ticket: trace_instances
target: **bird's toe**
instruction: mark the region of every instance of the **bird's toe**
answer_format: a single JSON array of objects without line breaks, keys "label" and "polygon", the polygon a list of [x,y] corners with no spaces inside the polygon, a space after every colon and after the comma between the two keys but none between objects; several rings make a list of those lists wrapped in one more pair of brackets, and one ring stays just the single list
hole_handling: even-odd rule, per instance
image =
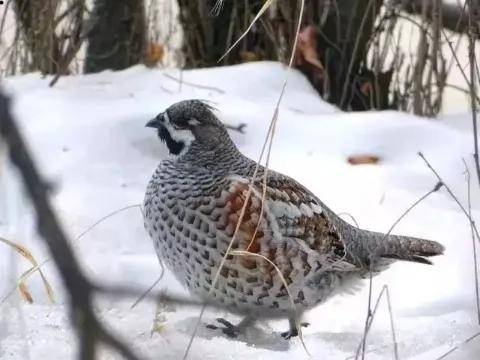
[{"label": "bird's toe", "polygon": [[207,324],[206,326],[207,328],[212,330],[216,330],[220,329],[224,334],[232,338],[234,338],[238,336],[239,332],[238,327],[234,325],[228,321],[222,318],[218,318],[215,320],[223,326],[219,326],[212,324]]}]

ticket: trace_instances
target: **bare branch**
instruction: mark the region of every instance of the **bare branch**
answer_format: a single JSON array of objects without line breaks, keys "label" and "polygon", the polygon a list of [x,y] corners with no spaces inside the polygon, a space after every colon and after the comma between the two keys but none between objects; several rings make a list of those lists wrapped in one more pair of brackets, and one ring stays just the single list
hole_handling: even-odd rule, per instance
[{"label": "bare branch", "polygon": [[[364,331],[362,336],[362,340],[358,347],[355,356],[357,360],[361,350],[362,360],[365,358],[366,342],[367,336],[371,326],[378,304],[383,292],[386,287],[381,292],[377,301],[374,311],[371,310],[372,294],[373,279],[372,278],[371,264],[370,262],[369,277],[369,291],[367,309],[367,315],[366,317]],[[383,240],[385,240],[402,219],[418,205],[427,198],[427,197],[436,192],[444,185],[440,180],[431,190],[421,197],[411,205],[408,209],[403,212],[400,216],[393,224],[388,231],[384,236]],[[391,308],[390,303],[389,296],[387,293],[389,304],[389,308],[391,320],[392,334],[394,341],[394,349],[395,359],[398,359],[398,352],[394,328],[393,323],[393,317],[391,313]],[[388,288],[386,291],[388,292]]]},{"label": "bare branch", "polygon": [[219,88],[205,85],[188,82],[186,82],[183,78],[179,79],[169,74],[165,73],[163,75],[168,78],[177,82],[181,84],[185,84],[185,85],[202,89],[216,92],[220,94],[225,94],[225,91]]},{"label": "bare branch", "polygon": [[480,332],[478,332],[468,338],[463,342],[461,344],[457,345],[444,354],[435,360],[442,360],[444,359],[451,354],[459,349],[462,345],[467,344],[471,341],[480,336]]},{"label": "bare branch", "polygon": [[[468,14],[464,11],[464,7],[458,4],[445,1],[441,1],[441,20],[444,27],[452,31],[460,33],[468,32],[469,22]],[[403,10],[411,14],[420,15],[422,12],[422,5],[427,3],[428,7],[433,6],[433,1],[427,0],[395,0],[395,3],[401,4]],[[426,12],[431,14],[431,10]]]},{"label": "bare branch", "polygon": [[68,10],[67,14],[73,11],[73,29],[69,37],[68,45],[66,49],[62,55],[59,61],[58,71],[52,80],[49,85],[50,87],[54,86],[61,76],[66,74],[68,72],[68,68],[70,64],[73,60],[80,49],[82,44],[85,39],[85,35],[83,35],[83,30],[84,24],[83,20],[84,8],[84,0],[77,0]]},{"label": "bare branch", "polygon": [[476,44],[476,39],[478,39],[478,28],[474,24],[475,19],[473,18],[476,4],[475,6],[471,0],[467,2],[469,6],[468,19],[468,29],[469,45],[468,49],[470,73],[469,85],[471,106],[471,111],[473,128],[474,152],[474,158],[478,182],[480,183],[480,173],[479,150],[478,138],[477,119],[477,94],[476,89],[477,81],[475,68],[476,62],[475,48]]},{"label": "bare branch", "polygon": [[430,163],[420,151],[418,154],[420,156],[427,166],[432,172],[447,191],[452,198],[457,204],[469,221],[474,230],[476,238],[480,243],[480,235],[476,226],[475,222],[469,215],[469,214],[465,208],[461,203],[453,192],[449,187],[443,180],[438,173],[433,167]]},{"label": "bare branch", "polygon": [[61,278],[68,292],[70,299],[70,309],[74,328],[79,336],[81,347],[80,355],[82,360],[92,360],[98,343],[102,342],[108,345],[130,360],[139,359],[136,355],[131,352],[125,344],[116,338],[100,324],[93,310],[92,301],[94,288],[82,272],[77,259],[70,246],[66,235],[58,220],[49,200],[48,187],[44,179],[42,179],[28,151],[24,141],[9,111],[9,99],[0,93],[0,134],[7,145],[11,161],[18,169],[27,191],[30,197],[37,216],[37,225],[39,233],[43,238],[60,273]]},{"label": "bare branch", "polygon": [[378,296],[376,301],[375,306],[371,314],[366,323],[366,327],[362,341],[357,348],[355,358],[356,359],[358,358],[361,348],[362,350],[362,359],[364,359],[365,351],[365,347],[366,335],[371,327],[373,323],[374,318],[379,306],[381,300],[384,294],[386,296],[390,320],[390,324],[393,343],[393,351],[394,359],[399,360],[398,349],[398,345],[396,337],[396,333],[395,329],[390,296],[389,290],[387,285],[384,285],[381,291]]}]

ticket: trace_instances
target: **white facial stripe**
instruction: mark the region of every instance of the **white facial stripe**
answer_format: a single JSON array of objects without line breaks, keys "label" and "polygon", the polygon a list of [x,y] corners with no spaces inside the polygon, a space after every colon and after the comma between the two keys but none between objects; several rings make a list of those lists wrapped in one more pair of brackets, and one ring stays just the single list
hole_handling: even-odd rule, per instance
[{"label": "white facial stripe", "polygon": [[167,112],[166,110],[163,114],[163,117],[166,123],[170,124],[170,120]]},{"label": "white facial stripe", "polygon": [[179,130],[174,128],[169,119],[167,112],[164,112],[163,116],[165,121],[164,125],[170,134],[173,140],[177,142],[182,142],[184,145],[183,150],[176,156],[181,156],[187,152],[191,143],[196,139],[190,130],[186,129]]},{"label": "white facial stripe", "polygon": [[191,131],[187,129],[183,129],[179,130],[180,129],[176,129],[169,123],[165,123],[165,126],[169,132],[172,138],[173,139],[178,142],[183,142],[187,145],[189,145],[192,141],[196,140],[195,139]]}]

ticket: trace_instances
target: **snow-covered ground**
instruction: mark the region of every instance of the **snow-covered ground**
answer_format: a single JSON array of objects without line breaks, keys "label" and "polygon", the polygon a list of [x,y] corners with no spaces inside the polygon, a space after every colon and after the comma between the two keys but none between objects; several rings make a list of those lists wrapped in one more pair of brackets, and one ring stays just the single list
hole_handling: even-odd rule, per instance
[{"label": "snow-covered ground", "polygon": [[[190,98],[208,99],[215,103],[224,122],[233,125],[247,123],[246,134],[230,133],[241,150],[253,158],[258,157],[286,71],[281,64],[264,62],[224,68],[184,71],[182,86],[170,77],[181,77],[178,70],[152,70],[139,66],[123,71],[62,78],[54,88],[48,88],[48,80],[34,74],[8,79],[2,85],[14,98],[14,112],[43,172],[57,186],[53,200],[72,239],[104,215],[126,206],[141,203],[146,185],[157,164],[166,153],[154,133],[143,124],[174,102]],[[434,186],[437,181],[416,153],[421,150],[465,205],[468,198],[462,156],[469,164],[472,174],[473,217],[480,219],[480,196],[471,161],[472,143],[469,114],[438,120],[427,120],[396,112],[342,113],[320,99],[301,74],[293,72],[281,108],[270,167],[294,177],[312,190],[337,213],[350,213],[362,227],[385,232],[405,209]],[[394,232],[437,240],[446,246],[446,255],[435,260],[434,267],[399,262],[373,281],[374,300],[385,283],[390,289],[400,359],[435,359],[480,330],[476,322],[471,236],[468,221],[445,191],[441,190],[427,198],[396,227]],[[68,321],[64,293],[53,265],[48,262],[43,269],[54,286],[57,302],[50,305],[37,274],[28,283],[36,302],[25,304],[16,293],[0,306],[0,359],[70,359],[74,357],[76,343]],[[77,255],[90,275],[102,281],[148,286],[155,281],[161,270],[150,241],[144,230],[140,210],[132,207],[108,219],[74,243]],[[182,357],[199,310],[177,307],[172,311],[163,311],[156,323],[162,330],[151,333],[156,305],[146,300],[132,310],[130,300],[98,299],[98,310],[102,317],[137,350],[150,358],[177,359]],[[361,292],[336,298],[306,314],[311,326],[304,330],[305,343],[314,359],[345,359],[353,355],[361,340],[367,308],[368,290],[366,285]],[[299,340],[285,341],[277,334],[288,326],[285,321],[262,322],[238,340],[230,340],[201,326],[190,355],[190,359],[307,359]],[[8,237],[29,247],[40,261],[48,257],[41,240],[36,236],[31,211],[11,169],[8,180],[1,170],[0,236]],[[386,304],[382,303],[368,339],[367,359],[388,359],[393,357],[389,317]],[[14,287],[18,276],[30,266],[0,243],[0,299]],[[448,359],[474,359],[480,355],[480,342],[475,340],[450,355]],[[346,161],[350,155],[371,154],[381,157],[379,164],[352,166]],[[178,292],[184,292],[168,271],[158,287]],[[234,321],[233,315],[207,310],[203,323],[211,322],[220,315]],[[106,360],[116,356],[105,352]],[[7,195],[9,208],[4,208]]]}]

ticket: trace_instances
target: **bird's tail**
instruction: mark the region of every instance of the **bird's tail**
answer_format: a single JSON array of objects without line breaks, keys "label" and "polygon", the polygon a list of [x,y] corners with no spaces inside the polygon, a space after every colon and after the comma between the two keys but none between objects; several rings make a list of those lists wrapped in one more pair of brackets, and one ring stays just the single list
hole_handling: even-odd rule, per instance
[{"label": "bird's tail", "polygon": [[433,256],[442,255],[445,249],[444,246],[437,242],[413,237],[393,235],[387,235],[380,233],[367,231],[358,229],[353,244],[353,252],[364,264],[375,263],[383,263],[383,260],[398,260],[409,261],[426,264],[433,264],[428,258]]},{"label": "bird's tail", "polygon": [[[404,236],[389,235],[382,251],[380,255],[382,258],[409,261],[426,264],[433,264],[428,258],[433,256],[442,255],[445,249],[444,246],[439,243],[434,241],[410,237]],[[385,237],[382,233],[381,236]]]}]

